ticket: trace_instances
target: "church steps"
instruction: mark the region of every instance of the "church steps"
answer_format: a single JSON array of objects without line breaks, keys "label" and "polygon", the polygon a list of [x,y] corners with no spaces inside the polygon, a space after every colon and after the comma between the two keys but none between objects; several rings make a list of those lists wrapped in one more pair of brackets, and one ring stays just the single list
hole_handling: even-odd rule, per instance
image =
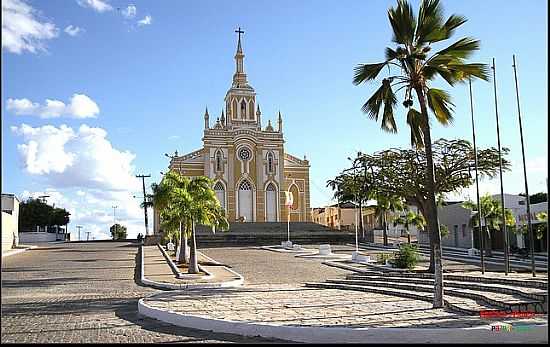
[{"label": "church steps", "polygon": [[[509,294],[498,292],[492,294],[487,292],[482,289],[478,290],[472,288],[454,287],[444,282],[444,293],[446,297],[454,297],[470,299],[484,305],[497,307],[504,310],[521,311],[521,312],[530,311],[540,313],[546,313],[547,310],[544,305],[545,301],[529,298],[516,294]],[[328,279],[328,283],[346,284],[364,286],[390,288],[404,290],[408,290],[416,292],[433,292],[434,287],[432,283],[428,284],[405,283],[401,282],[397,283],[384,280],[352,280]]]},{"label": "church steps", "polygon": [[[492,277],[474,276],[450,274],[443,274],[444,280],[466,282],[474,282],[490,284],[494,284],[511,285],[519,287],[546,289],[548,288],[548,283],[544,281],[531,279],[496,278]],[[424,278],[433,279],[435,274],[429,273],[407,272],[398,273],[392,272],[378,272],[376,276],[396,277],[419,278]],[[370,274],[366,273],[361,275],[354,275],[357,276],[367,276]]]},{"label": "church steps", "polygon": [[[430,302],[433,302],[433,293],[429,292],[422,292],[411,290],[373,286],[348,284],[342,283],[326,283],[305,283],[306,287],[310,287],[330,289],[335,289],[361,291],[388,295],[401,297]],[[500,310],[500,308],[495,306],[479,303],[474,300],[467,298],[463,298],[451,297],[446,295],[444,299],[445,307],[451,311],[467,315],[479,315],[480,311],[493,311]]]},{"label": "church steps", "polygon": [[[548,294],[545,290],[532,288],[521,287],[519,288],[511,285],[474,283],[466,281],[456,281],[444,280],[444,288],[458,288],[471,289],[522,296],[522,297],[543,302],[547,301]],[[430,285],[434,284],[434,279],[423,279],[407,277],[377,276],[379,275],[366,276],[358,275],[349,275],[345,278],[349,280],[372,281],[382,281]]]}]

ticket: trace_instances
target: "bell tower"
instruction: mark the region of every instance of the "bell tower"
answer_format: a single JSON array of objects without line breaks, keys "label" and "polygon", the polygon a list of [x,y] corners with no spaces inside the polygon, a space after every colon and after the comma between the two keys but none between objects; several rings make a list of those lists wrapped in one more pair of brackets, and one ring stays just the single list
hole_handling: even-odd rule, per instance
[{"label": "bell tower", "polygon": [[244,54],[242,49],[241,36],[244,32],[240,27],[235,31],[238,35],[237,49],[234,57],[235,61],[235,72],[233,76],[232,84],[225,97],[226,114],[228,127],[233,129],[238,128],[249,128],[256,129],[261,126],[259,120],[256,110],[255,90],[249,84],[247,80],[247,76],[244,70]]}]

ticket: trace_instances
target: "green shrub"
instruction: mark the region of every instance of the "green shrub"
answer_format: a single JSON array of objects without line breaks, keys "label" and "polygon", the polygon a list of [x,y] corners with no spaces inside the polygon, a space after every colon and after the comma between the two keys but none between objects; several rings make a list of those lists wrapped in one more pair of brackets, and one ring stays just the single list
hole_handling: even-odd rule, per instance
[{"label": "green shrub", "polygon": [[399,246],[399,250],[396,255],[393,263],[394,267],[412,270],[416,265],[418,263],[419,259],[418,251],[416,245],[408,244],[403,244]]},{"label": "green shrub", "polygon": [[380,253],[378,254],[377,255],[377,262],[383,264],[387,263],[386,262],[386,260],[388,260],[392,258],[392,255],[388,253]]}]

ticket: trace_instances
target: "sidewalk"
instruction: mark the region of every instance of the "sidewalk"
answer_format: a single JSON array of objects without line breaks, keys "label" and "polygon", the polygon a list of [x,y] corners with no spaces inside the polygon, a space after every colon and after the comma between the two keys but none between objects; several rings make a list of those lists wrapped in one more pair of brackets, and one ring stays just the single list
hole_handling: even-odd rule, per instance
[{"label": "sidewalk", "polygon": [[[201,269],[210,275],[209,276],[187,279],[177,278],[177,276],[169,265],[159,248],[156,246],[142,246],[141,256],[142,266],[142,282],[147,285],[171,290],[178,289],[197,289],[240,286],[244,281],[242,276],[223,265],[200,265]],[[198,252],[199,262],[214,262],[213,260]]]},{"label": "sidewalk", "polygon": [[36,245],[23,245],[19,244],[16,248],[10,250],[4,251],[2,251],[2,258],[10,256],[24,252],[30,249],[33,249],[39,247]]}]

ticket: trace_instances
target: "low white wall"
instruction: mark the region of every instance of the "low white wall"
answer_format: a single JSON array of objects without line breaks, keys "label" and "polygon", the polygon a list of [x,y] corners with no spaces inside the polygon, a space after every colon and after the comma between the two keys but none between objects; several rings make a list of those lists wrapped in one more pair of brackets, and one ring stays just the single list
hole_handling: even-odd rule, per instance
[{"label": "low white wall", "polygon": [[13,215],[2,211],[1,217],[2,221],[2,232],[1,236],[2,240],[2,252],[12,249],[13,245],[17,246],[19,242],[18,239],[18,223],[17,218]]},{"label": "low white wall", "polygon": [[[20,232],[19,235],[19,242],[22,244],[32,243],[45,242],[51,242],[56,241],[58,237],[56,236],[59,235],[55,233],[41,232]],[[59,238],[61,237],[60,235]]]}]

